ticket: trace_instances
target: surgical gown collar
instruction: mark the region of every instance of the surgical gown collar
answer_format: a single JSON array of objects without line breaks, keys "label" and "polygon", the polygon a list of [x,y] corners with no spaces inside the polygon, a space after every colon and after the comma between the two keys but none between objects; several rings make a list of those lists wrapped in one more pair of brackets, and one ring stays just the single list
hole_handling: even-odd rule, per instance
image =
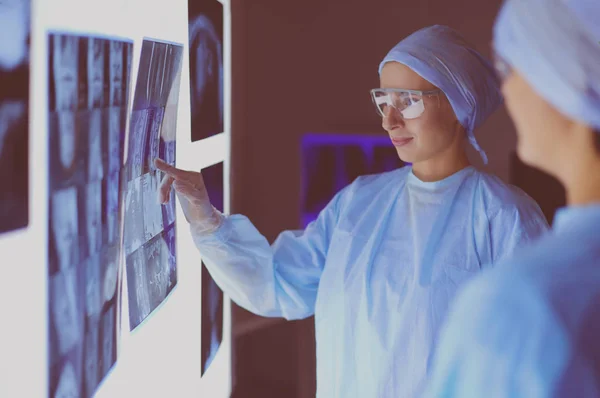
[{"label": "surgical gown collar", "polygon": [[469,166],[441,180],[431,182],[427,182],[420,180],[413,172],[412,166],[407,177],[407,185],[417,187],[424,190],[433,191],[439,191],[456,185],[466,177],[471,174],[475,171],[475,166]]},{"label": "surgical gown collar", "polygon": [[561,208],[556,212],[553,224],[553,231],[556,233],[567,233],[571,230],[576,229],[583,224],[588,224],[592,221],[595,221],[600,226],[600,203],[595,203],[595,204],[579,206],[569,206]]}]

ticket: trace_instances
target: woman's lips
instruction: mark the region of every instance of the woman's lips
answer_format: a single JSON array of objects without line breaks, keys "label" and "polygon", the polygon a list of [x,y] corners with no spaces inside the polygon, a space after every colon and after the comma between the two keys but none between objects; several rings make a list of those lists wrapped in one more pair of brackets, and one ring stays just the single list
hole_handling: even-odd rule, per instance
[{"label": "woman's lips", "polygon": [[398,147],[403,146],[409,143],[409,142],[413,140],[412,136],[407,138],[391,138],[391,140],[394,146]]}]

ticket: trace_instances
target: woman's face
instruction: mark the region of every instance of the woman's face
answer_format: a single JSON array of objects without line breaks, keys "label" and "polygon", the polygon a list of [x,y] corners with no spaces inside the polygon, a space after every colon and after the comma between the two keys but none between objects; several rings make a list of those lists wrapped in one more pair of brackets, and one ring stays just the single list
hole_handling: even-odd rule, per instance
[{"label": "woman's face", "polygon": [[507,109],[516,127],[518,139],[517,153],[522,161],[530,165],[541,169],[553,175],[557,173],[556,166],[561,163],[560,158],[564,155],[569,144],[567,132],[572,130],[572,121],[561,113],[538,94],[532,88],[518,71],[513,70],[509,76],[505,79],[502,85],[502,90],[505,100]]},{"label": "woman's face", "polygon": [[[382,126],[387,131],[395,146],[399,156],[405,162],[416,163],[430,160],[444,153],[463,150],[464,130],[459,123],[447,98],[441,92],[437,95],[423,97],[425,109],[424,113],[415,119],[404,119],[398,111],[392,109],[383,117]],[[389,62],[384,65],[380,75],[380,82],[381,88],[392,88],[427,91],[438,89],[433,84],[423,78],[407,66],[396,62]]]}]

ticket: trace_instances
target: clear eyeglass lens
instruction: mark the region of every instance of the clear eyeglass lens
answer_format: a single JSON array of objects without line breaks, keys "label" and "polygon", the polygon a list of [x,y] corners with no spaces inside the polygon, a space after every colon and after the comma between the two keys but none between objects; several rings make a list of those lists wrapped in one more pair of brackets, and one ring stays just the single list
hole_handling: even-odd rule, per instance
[{"label": "clear eyeglass lens", "polygon": [[416,93],[402,92],[379,91],[375,90],[372,95],[374,104],[377,108],[378,113],[383,117],[389,116],[389,113],[393,111],[399,112],[403,118],[408,119],[416,118],[422,114],[424,110],[424,105],[422,96]]}]

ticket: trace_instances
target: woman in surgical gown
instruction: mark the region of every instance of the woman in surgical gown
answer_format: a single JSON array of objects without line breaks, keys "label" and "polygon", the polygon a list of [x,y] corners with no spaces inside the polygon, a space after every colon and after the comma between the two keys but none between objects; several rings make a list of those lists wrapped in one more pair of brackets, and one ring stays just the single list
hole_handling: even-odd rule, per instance
[{"label": "woman in surgical gown", "polygon": [[507,0],[498,17],[494,31],[494,47],[497,54],[497,68],[503,79],[502,89],[508,110],[518,130],[518,154],[523,161],[553,175],[565,186],[568,205],[557,212],[552,232],[490,270],[482,273],[460,293],[451,310],[440,340],[427,397],[498,398],[600,397],[600,2],[596,0]]},{"label": "woman in surgical gown", "polygon": [[191,226],[193,237],[214,280],[239,305],[261,316],[300,319],[315,315],[317,350],[317,396],[321,398],[414,397],[426,380],[434,344],[448,305],[460,286],[484,268],[497,262],[525,243],[536,238],[547,229],[546,221],[536,203],[521,191],[471,167],[465,153],[468,141],[479,149],[473,132],[502,102],[492,67],[453,30],[443,26],[432,26],[415,32],[392,49],[380,64],[380,87],[371,92],[383,125],[402,160],[413,165],[382,174],[360,177],[336,195],[313,223],[300,233],[283,232],[271,247],[246,217],[239,215],[224,216],[212,209],[199,173],[178,170],[157,160],[156,166],[167,173],[160,192],[162,200],[166,201],[172,185],[175,189]]}]

